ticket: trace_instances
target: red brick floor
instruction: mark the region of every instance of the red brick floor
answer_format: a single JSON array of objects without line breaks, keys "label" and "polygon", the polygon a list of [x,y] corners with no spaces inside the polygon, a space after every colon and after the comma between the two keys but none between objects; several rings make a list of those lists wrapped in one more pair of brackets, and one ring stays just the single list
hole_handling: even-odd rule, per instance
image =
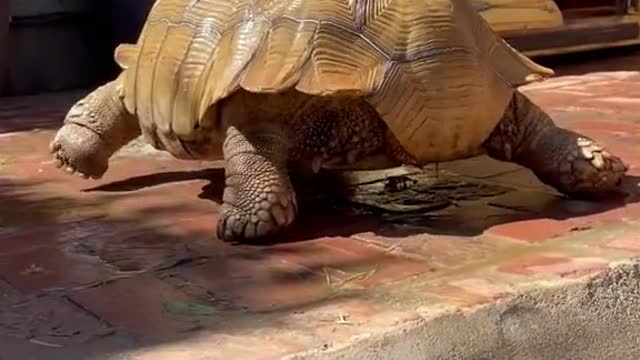
[{"label": "red brick floor", "polygon": [[[525,91],[564,125],[596,138],[631,164],[630,175],[624,182],[629,195],[623,200],[594,203],[565,199],[538,182],[528,170],[482,157],[439,165],[446,185],[448,177],[465,180],[456,187],[446,186],[434,196],[449,205],[430,212],[384,213],[326,203],[305,207],[296,226],[277,243],[266,246],[244,246],[225,244],[215,237],[215,225],[223,183],[220,163],[178,161],[140,146],[129,147],[112,160],[106,178],[96,182],[68,176],[53,166],[46,148],[65,111],[79,94],[62,94],[0,101],[0,359],[84,359],[90,354],[127,353],[130,359],[198,359],[205,351],[209,359],[269,359],[313,349],[334,349],[366,336],[422,320],[423,310],[444,304],[462,307],[490,302],[512,294],[540,278],[558,282],[597,274],[614,262],[636,255],[640,252],[638,186],[640,171],[640,72],[617,72],[561,77],[527,87]],[[425,205],[435,197],[423,197]]]}]

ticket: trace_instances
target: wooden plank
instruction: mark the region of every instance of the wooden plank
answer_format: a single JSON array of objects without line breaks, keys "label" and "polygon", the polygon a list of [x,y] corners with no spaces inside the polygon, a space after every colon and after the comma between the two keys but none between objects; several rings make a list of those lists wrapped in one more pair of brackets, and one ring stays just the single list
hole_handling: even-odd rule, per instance
[{"label": "wooden plank", "polygon": [[527,30],[557,27],[563,24],[563,16],[553,0],[470,0],[476,10],[491,26],[495,31]]},{"label": "wooden plank", "polygon": [[530,30],[525,32],[515,33],[502,33],[503,38],[518,50],[525,51],[581,46],[582,45],[603,44],[628,40],[638,39],[640,36],[640,31],[638,23],[634,22],[622,23],[598,24],[591,26],[577,26],[569,25],[557,27],[552,29],[536,30]]}]

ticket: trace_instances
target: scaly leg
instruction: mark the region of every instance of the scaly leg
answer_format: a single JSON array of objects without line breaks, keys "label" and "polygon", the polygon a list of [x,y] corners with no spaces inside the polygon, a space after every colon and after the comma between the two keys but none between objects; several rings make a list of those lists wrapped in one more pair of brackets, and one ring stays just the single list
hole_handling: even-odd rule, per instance
[{"label": "scaly leg", "polygon": [[625,173],[628,169],[621,159],[611,154],[601,145],[584,135],[556,126],[548,115],[521,93],[516,91],[501,121],[484,145],[489,155],[499,160],[510,161],[531,169],[540,180],[569,196],[589,198],[613,192],[617,190]]},{"label": "scaly leg", "polygon": [[99,178],[107,171],[109,158],[119,149],[141,134],[136,117],[128,113],[125,108],[118,91],[118,79],[100,87],[72,106],[65,119],[63,127],[59,130],[50,145],[50,151],[55,156],[58,167],[65,167],[67,172],[85,177]]},{"label": "scaly leg", "polygon": [[250,240],[274,233],[292,223],[297,213],[296,196],[287,172],[288,140],[286,133],[280,124],[272,124],[264,122],[246,126],[231,126],[227,129],[223,149],[225,164],[225,185],[222,210],[217,226],[218,238],[228,241],[239,240]]}]

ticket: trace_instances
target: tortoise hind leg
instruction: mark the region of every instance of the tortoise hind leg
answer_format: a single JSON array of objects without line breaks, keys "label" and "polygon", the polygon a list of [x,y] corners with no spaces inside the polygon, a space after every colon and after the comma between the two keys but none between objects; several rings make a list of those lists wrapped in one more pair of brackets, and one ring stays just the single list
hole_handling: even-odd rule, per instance
[{"label": "tortoise hind leg", "polygon": [[511,161],[528,168],[544,183],[569,196],[587,198],[596,197],[603,194],[616,192],[628,167],[619,158],[611,154],[601,145],[584,135],[556,126],[547,114],[520,92],[516,91],[502,119],[485,143],[484,146],[490,156],[502,161]]},{"label": "tortoise hind leg", "polygon": [[99,178],[105,173],[108,167],[108,161],[112,154],[126,144],[137,137],[141,132],[136,118],[127,112],[119,96],[117,80],[108,83],[98,88],[72,106],[65,119],[63,127],[59,130],[50,145],[50,150],[56,159],[58,167],[65,167],[69,173],[75,173],[84,177]]},{"label": "tortoise hind leg", "polygon": [[218,238],[226,241],[253,240],[274,233],[292,223],[297,213],[296,196],[287,172],[288,152],[288,138],[281,124],[273,124],[260,121],[249,126],[243,125],[231,126],[227,129],[223,149],[225,165],[225,185],[222,210],[217,225]]}]

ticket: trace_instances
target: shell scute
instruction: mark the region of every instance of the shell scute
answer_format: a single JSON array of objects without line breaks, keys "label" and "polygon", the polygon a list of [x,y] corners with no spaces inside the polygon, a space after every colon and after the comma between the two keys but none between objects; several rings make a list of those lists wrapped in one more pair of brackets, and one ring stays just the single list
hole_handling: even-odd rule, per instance
[{"label": "shell scute", "polygon": [[135,49],[137,56],[128,47],[120,56],[126,67],[125,91],[127,108],[137,113],[146,132],[169,132],[180,138],[189,139],[195,128],[208,126],[203,115],[210,106],[241,88],[254,92],[274,93],[294,88],[304,93],[327,96],[345,94],[362,96],[377,110],[401,144],[421,162],[440,161],[473,155],[499,120],[516,86],[552,75],[552,71],[536,64],[516,51],[496,35],[465,0],[158,0],[152,9]]}]

